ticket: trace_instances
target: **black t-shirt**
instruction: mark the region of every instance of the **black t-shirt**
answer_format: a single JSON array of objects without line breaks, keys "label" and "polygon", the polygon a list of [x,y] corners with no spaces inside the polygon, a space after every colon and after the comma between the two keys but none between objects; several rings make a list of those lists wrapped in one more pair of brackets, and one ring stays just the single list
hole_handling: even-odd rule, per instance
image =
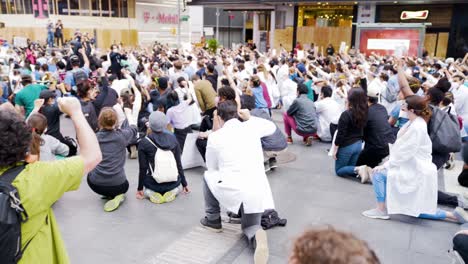
[{"label": "black t-shirt", "polygon": [[48,126],[46,134],[50,135],[58,139],[60,139],[63,137],[60,131],[60,117],[61,113],[57,105],[46,105],[41,108],[40,113],[44,115],[47,118]]},{"label": "black t-shirt", "polygon": [[338,132],[335,141],[335,145],[342,148],[363,140],[363,128],[357,127],[354,121],[350,110],[345,110],[341,115],[339,119],[338,126]]}]

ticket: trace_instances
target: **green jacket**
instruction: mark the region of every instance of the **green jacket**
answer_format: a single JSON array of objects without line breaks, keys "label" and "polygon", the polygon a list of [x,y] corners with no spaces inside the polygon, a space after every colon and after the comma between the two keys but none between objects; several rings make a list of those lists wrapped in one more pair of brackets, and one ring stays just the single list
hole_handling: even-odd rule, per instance
[{"label": "green jacket", "polygon": [[[74,157],[58,161],[50,162],[37,162],[27,165],[25,169],[19,174],[13,182],[13,186],[17,188],[24,208],[29,216],[29,220],[21,225],[22,243],[23,249],[27,243],[28,245],[19,263],[22,264],[29,264],[33,263],[42,264],[62,264],[70,263],[67,252],[65,248],[55,216],[51,207],[65,192],[75,190],[79,188],[84,171],[84,162],[81,157]],[[0,175],[4,173],[8,168],[0,168]]]}]

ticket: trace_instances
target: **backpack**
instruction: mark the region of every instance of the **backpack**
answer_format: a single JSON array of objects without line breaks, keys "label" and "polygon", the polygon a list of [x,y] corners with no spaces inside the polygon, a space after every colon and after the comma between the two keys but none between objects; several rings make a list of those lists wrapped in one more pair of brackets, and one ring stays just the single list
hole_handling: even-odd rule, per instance
[{"label": "backpack", "polygon": [[430,106],[432,113],[428,126],[429,135],[431,139],[432,143],[432,149],[433,153],[451,153],[460,151],[462,145],[460,132],[459,125],[458,121],[456,117],[446,112],[435,106]]},{"label": "backpack", "polygon": [[85,117],[93,131],[98,131],[98,120],[95,107],[94,106],[92,102],[87,102],[80,100],[82,111]]},{"label": "backpack", "polygon": [[27,245],[22,250],[21,245],[21,223],[28,221],[28,216],[21,203],[18,191],[12,184],[15,178],[22,172],[25,167],[24,164],[10,169],[0,176],[0,254],[0,259],[2,264],[10,264],[17,263],[21,258],[23,253],[27,246]]},{"label": "backpack", "polygon": [[157,183],[177,182],[178,178],[178,171],[177,164],[172,151],[168,150],[164,150],[160,148],[150,139],[147,137],[145,138],[157,149],[154,160],[154,171],[151,165],[149,166],[153,177]]}]

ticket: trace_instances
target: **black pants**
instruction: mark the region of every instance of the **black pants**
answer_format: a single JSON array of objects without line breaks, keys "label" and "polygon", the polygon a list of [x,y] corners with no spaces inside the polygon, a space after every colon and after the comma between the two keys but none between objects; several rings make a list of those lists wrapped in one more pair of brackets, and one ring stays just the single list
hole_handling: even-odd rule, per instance
[{"label": "black pants", "polygon": [[458,197],[456,196],[450,195],[441,191],[438,191],[438,196],[437,200],[438,204],[454,207],[460,206],[459,205],[458,200]]},{"label": "black pants", "polygon": [[89,187],[96,193],[105,197],[112,198],[113,198],[118,195],[123,194],[127,192],[129,188],[129,184],[127,180],[122,184],[114,186],[103,186],[92,183],[88,176],[87,180]]},{"label": "black pants", "polygon": [[457,234],[453,239],[453,249],[457,251],[460,255],[465,263],[468,263],[468,235],[462,234]]},{"label": "black pants", "polygon": [[357,166],[367,165],[369,167],[373,168],[377,166],[381,163],[383,159],[389,155],[389,151],[388,147],[384,148],[380,148],[365,147],[360,154],[356,165]]},{"label": "black pants", "polygon": [[468,171],[467,169],[463,169],[459,176],[458,177],[458,181],[461,186],[468,187]]},{"label": "black pants", "polygon": [[206,162],[206,153],[207,143],[207,139],[202,139],[198,138],[196,141],[196,144],[197,148],[201,155],[204,161]]},{"label": "black pants", "polygon": [[184,129],[174,129],[174,134],[176,137],[179,144],[181,150],[181,154],[183,151],[186,139],[188,133],[192,133],[192,130],[190,126]]}]

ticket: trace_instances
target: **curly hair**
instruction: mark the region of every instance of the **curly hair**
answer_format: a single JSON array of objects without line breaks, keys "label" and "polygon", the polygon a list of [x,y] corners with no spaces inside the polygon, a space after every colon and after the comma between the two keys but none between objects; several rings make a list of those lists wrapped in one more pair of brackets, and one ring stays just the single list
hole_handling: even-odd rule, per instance
[{"label": "curly hair", "polygon": [[1,109],[0,114],[0,167],[4,167],[11,166],[20,161],[24,160],[32,139],[31,129],[22,119],[17,113],[12,110]]},{"label": "curly hair", "polygon": [[330,228],[315,230],[310,230],[306,231],[298,238],[296,240],[293,246],[293,251],[289,263],[294,264],[379,264],[380,262],[376,255],[368,246],[366,242],[358,239],[350,233],[342,232],[329,227]]}]

